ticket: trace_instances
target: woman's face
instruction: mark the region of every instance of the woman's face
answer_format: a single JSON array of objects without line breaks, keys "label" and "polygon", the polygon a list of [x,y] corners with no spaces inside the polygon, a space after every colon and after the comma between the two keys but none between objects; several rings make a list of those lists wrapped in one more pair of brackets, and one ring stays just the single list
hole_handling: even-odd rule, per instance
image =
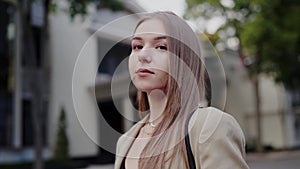
[{"label": "woman's face", "polygon": [[160,20],[156,19],[148,19],[141,23],[137,28],[132,40],[132,51],[129,58],[129,70],[131,78],[134,84],[138,90],[149,93],[153,90],[158,89],[165,91],[168,80],[169,66],[169,60],[168,43],[166,37],[167,34],[163,24]]}]

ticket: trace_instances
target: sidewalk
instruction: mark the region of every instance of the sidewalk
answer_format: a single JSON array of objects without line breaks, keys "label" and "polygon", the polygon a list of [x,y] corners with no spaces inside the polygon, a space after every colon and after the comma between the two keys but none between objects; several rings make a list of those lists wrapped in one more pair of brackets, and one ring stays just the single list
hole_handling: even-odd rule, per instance
[{"label": "sidewalk", "polygon": [[247,161],[251,162],[256,161],[270,161],[285,160],[296,159],[300,159],[300,150],[293,150],[291,151],[280,151],[276,152],[262,153],[249,153],[246,155],[247,159]]},{"label": "sidewalk", "polygon": [[[106,164],[104,165],[91,165],[86,168],[84,168],[85,169],[113,169],[114,167],[114,165],[112,164]],[[83,169],[83,168],[81,168],[79,169]]]},{"label": "sidewalk", "polygon": [[[300,165],[300,150],[294,150],[292,151],[282,151],[278,152],[260,153],[248,153],[247,156],[247,162],[249,165],[251,169],[295,169],[299,167]],[[92,165],[86,168],[87,169],[113,169],[113,164],[110,164],[106,165]]]},{"label": "sidewalk", "polygon": [[87,168],[85,169],[113,169],[114,165],[113,167],[113,164],[109,164],[107,165],[94,165],[90,166]]},{"label": "sidewalk", "polygon": [[279,152],[261,153],[251,153],[247,154],[247,162],[250,168],[251,169],[299,169],[300,163],[300,150],[296,150],[292,151],[283,151]]}]

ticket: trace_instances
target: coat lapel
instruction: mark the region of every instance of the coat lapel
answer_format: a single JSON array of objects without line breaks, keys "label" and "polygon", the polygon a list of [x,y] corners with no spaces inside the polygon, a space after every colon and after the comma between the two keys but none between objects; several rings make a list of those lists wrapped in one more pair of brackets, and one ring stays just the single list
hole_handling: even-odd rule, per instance
[{"label": "coat lapel", "polygon": [[149,119],[149,115],[147,115],[147,116],[137,123],[128,131],[123,135],[120,138],[118,142],[116,158],[115,163],[115,169],[120,169],[121,165],[122,162],[124,158],[127,154],[130,148],[138,134],[140,130],[143,126],[148,120]]}]

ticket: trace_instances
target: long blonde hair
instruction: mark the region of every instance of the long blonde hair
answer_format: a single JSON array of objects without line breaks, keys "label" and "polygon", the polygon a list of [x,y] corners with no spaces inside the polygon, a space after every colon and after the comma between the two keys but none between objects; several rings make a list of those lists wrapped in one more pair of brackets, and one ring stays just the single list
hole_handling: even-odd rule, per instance
[{"label": "long blonde hair", "polygon": [[[184,125],[188,115],[192,111],[205,99],[204,64],[200,57],[200,44],[196,35],[186,22],[173,13],[171,12],[157,12],[147,14],[143,17],[137,25],[136,28],[142,23],[149,19],[158,19],[163,22],[168,34],[167,38],[168,42],[168,50],[172,56],[170,56],[170,74],[167,86],[167,101],[165,109],[164,109],[162,122],[158,125],[153,134],[154,138],[150,140],[142,152],[140,161],[139,162],[139,168],[145,169],[146,168],[156,169],[165,168],[165,163],[169,160],[174,160],[175,155],[182,155],[187,169],[189,168],[184,138]],[[145,112],[149,110],[149,103],[145,92],[138,91],[138,99],[139,111],[143,117]],[[169,143],[175,138],[175,145],[170,149]],[[172,154],[167,156],[167,153],[171,153]]]}]

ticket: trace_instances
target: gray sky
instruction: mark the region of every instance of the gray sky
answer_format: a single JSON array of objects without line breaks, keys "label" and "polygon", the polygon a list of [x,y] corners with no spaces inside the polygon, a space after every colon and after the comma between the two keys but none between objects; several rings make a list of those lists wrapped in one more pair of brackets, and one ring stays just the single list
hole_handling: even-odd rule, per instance
[{"label": "gray sky", "polygon": [[182,16],[186,7],[185,2],[185,0],[136,0],[139,4],[149,12],[164,10],[168,10],[173,12],[180,16]]}]

